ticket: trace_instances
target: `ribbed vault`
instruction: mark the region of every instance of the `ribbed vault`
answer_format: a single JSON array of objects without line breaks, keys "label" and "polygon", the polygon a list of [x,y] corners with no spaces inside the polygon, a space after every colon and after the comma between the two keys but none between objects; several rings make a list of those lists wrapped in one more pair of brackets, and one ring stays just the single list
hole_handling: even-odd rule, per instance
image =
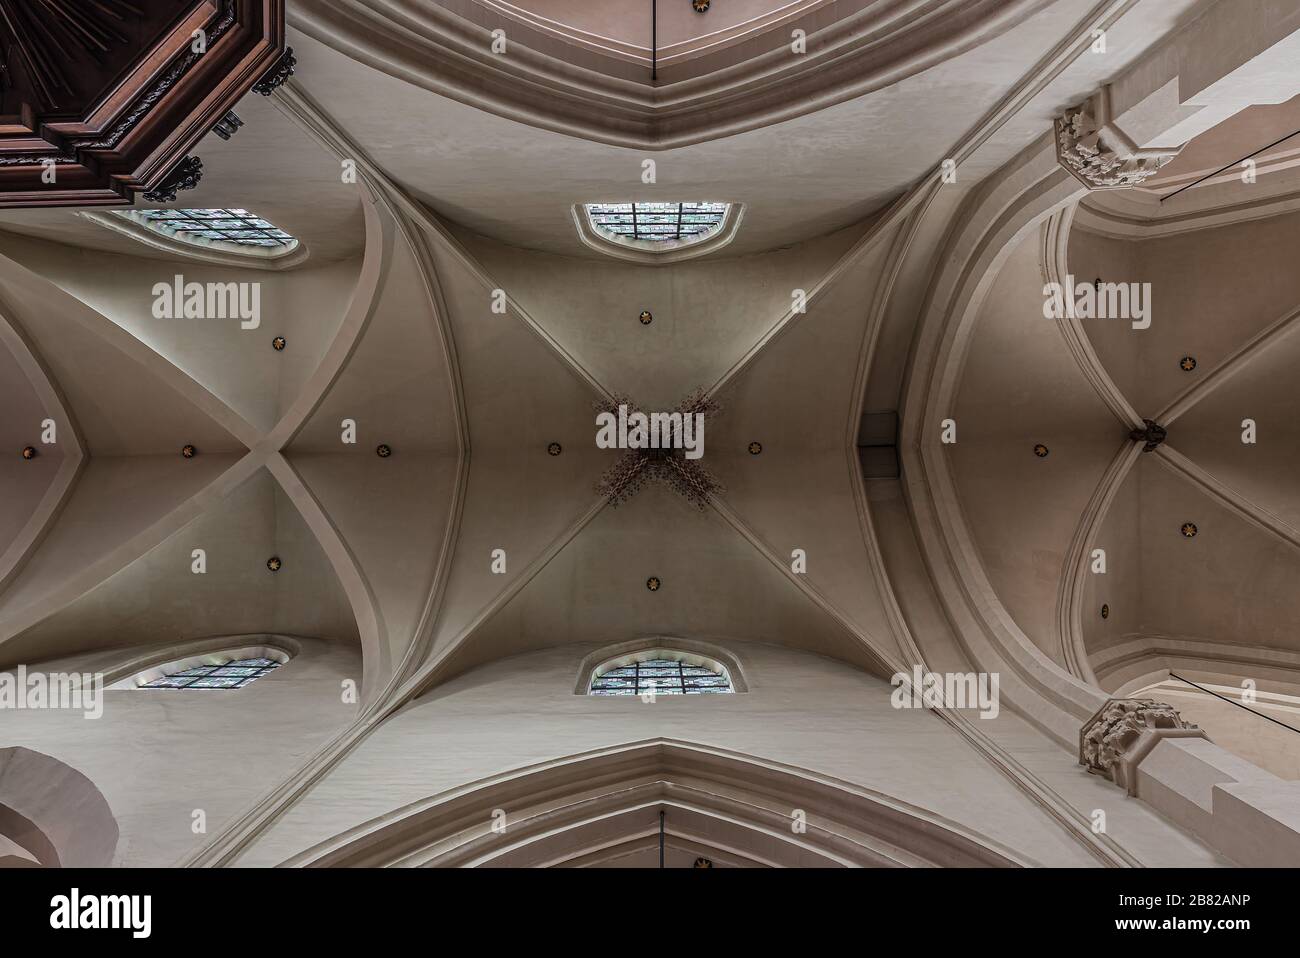
[{"label": "ribbed vault", "polygon": [[[1286,387],[1297,356],[1300,279],[1280,264],[1294,256],[1295,213],[1215,223],[1169,235],[1101,229],[1088,200],[1083,211],[1068,207],[1014,249],[997,275],[966,364],[956,409],[961,432],[950,453],[964,510],[992,585],[1022,631],[1057,664],[1108,689],[1133,689],[1172,670],[1235,684],[1249,676],[1279,690],[1292,689],[1295,609],[1287,583],[1300,574],[1300,504],[1293,481],[1297,438]],[[1043,282],[1067,279],[1080,283],[1150,283],[1150,328],[1137,328],[1127,319],[1044,320]],[[1146,418],[1166,427],[1168,438],[1149,452],[1128,436]],[[1097,548],[1105,551],[1105,572],[1097,573]]]},{"label": "ribbed vault", "polygon": [[[1059,164],[1049,129],[1064,104],[1106,84],[1145,104],[1149,139],[1193,111],[1179,97],[1204,0],[991,3],[936,0],[748,7],[756,33],[730,12],[716,51],[686,49],[708,32],[682,37],[659,87],[628,76],[643,54],[630,48],[606,72],[556,57],[586,44],[551,32],[514,58],[486,59],[483,9],[543,34],[539,6],[316,0],[291,7],[301,74],[247,111],[248,131],[208,152],[218,173],[193,194],[195,204],[242,201],[297,233],[312,256],[284,271],[227,269],[142,246],[73,214],[5,215],[0,249],[0,442],[35,459],[5,458],[0,525],[0,667],[60,663],[120,673],[248,636],[276,636],[296,652],[288,664],[228,705],[113,691],[121,717],[84,736],[24,715],[100,778],[116,774],[103,745],[117,728],[146,741],[132,775],[162,774],[172,804],[194,807],[187,782],[210,767],[195,749],[160,770],[151,749],[195,742],[216,722],[246,737],[286,735],[216,784],[208,832],[149,831],[148,808],[127,802],[128,853],[155,864],[594,864],[644,859],[663,811],[673,852],[736,865],[1007,865],[1031,860],[975,833],[1024,829],[1045,860],[1077,864],[1218,863],[1215,854],[1072,764],[1077,731],[1107,696],[1180,661],[1228,675],[1252,660],[1287,675],[1300,656],[1292,630],[1300,531],[1290,373],[1300,355],[1295,213],[1280,196],[1227,221],[1152,215],[1149,198],[1096,200]],[[666,637],[759,648],[789,672],[746,690],[749,722],[717,712],[716,733],[750,732],[805,699],[799,734],[817,738],[819,681],[839,681],[879,710],[842,708],[843,733],[867,738],[882,760],[847,779],[641,730],[622,747],[554,744],[477,755],[494,773],[445,788],[402,777],[402,797],[426,796],[326,839],[294,816],[357,787],[456,709],[498,668],[565,661],[562,695],[527,686],[532,713],[601,722],[571,695],[571,671],[593,649]],[[697,502],[655,483],[615,506],[597,482],[621,453],[593,444],[595,410],[619,397],[664,410],[698,389],[710,404],[705,461],[722,490]],[[726,248],[653,268],[598,255],[577,240],[571,210],[583,201],[661,199],[744,203],[743,228]],[[1043,284],[1068,277],[1152,281],[1157,309],[1150,329],[1043,319]],[[1005,708],[995,721],[964,707],[894,710],[883,680],[912,667],[1000,675]],[[261,325],[156,319],[149,291],[183,273],[186,279],[262,284]],[[963,825],[869,787],[932,747],[922,785],[935,793],[953,766],[981,786],[943,794]],[[898,425],[880,455],[897,469],[862,471],[864,413]],[[785,31],[809,17],[827,30],[813,57],[784,65]],[[1149,418],[1169,432],[1152,452],[1130,436]],[[458,742],[438,741],[439,774],[458,775]],[[241,765],[236,743],[211,743],[212,768]],[[491,809],[510,805],[517,830],[491,831]],[[1177,56],[1146,57],[1154,37],[1178,39]],[[564,29],[598,33],[594,7]],[[1108,58],[1088,54],[1099,29],[1110,31]],[[789,831],[790,808],[809,812],[808,832]],[[1244,417],[1258,422],[1259,443],[1239,443]],[[1108,550],[1105,577],[1088,572],[1096,547]],[[1097,807],[1112,813],[1111,832],[1091,826]],[[104,794],[139,796],[121,775]],[[58,443],[38,441],[44,419],[58,426]],[[982,788],[1006,807],[978,808]],[[509,699],[484,714],[512,718]]]}]

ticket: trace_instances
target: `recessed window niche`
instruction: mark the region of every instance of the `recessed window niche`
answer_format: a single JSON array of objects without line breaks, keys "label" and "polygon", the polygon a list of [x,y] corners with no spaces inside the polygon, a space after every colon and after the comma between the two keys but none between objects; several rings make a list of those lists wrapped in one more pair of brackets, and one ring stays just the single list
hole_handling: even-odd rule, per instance
[{"label": "recessed window niche", "polygon": [[728,245],[738,232],[744,209],[742,204],[708,201],[626,201],[577,204],[572,210],[580,241],[590,248],[617,258],[647,265],[663,265],[710,254]]}]

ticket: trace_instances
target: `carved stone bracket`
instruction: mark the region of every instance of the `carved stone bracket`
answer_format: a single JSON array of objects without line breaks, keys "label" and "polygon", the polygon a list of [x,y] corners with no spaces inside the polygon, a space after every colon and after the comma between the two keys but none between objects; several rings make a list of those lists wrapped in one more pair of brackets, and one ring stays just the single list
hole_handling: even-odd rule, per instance
[{"label": "carved stone bracket", "polygon": [[1172,706],[1149,699],[1111,699],[1082,727],[1080,735],[1079,763],[1093,773],[1102,775],[1126,789],[1130,795],[1137,795],[1136,769],[1138,765],[1162,738],[1177,737],[1209,738],[1198,726],[1184,721]]},{"label": "carved stone bracket", "polygon": [[1166,441],[1168,434],[1166,428],[1149,419],[1144,419],[1144,429],[1132,429],[1129,436],[1132,440],[1144,443],[1143,452],[1148,453],[1152,452]]},{"label": "carved stone bracket", "polygon": [[1141,149],[1111,121],[1108,91],[1102,90],[1084,103],[1067,111],[1054,122],[1058,162],[1091,190],[1130,188],[1141,184],[1168,163],[1182,149]]},{"label": "carved stone bracket", "polygon": [[178,192],[195,188],[202,177],[202,160],[195,156],[186,156],[156,188],[144,194],[144,198],[151,202],[162,203],[175,201]]},{"label": "carved stone bracket", "polygon": [[262,96],[270,96],[276,89],[293,76],[296,65],[296,59],[292,47],[286,47],[284,52],[271,69],[251,89]]}]

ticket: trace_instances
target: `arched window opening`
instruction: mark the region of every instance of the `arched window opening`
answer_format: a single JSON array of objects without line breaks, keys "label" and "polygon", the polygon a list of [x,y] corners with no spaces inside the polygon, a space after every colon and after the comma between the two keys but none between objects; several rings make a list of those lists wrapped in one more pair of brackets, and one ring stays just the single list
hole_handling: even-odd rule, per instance
[{"label": "arched window opening", "polygon": [[745,204],[713,201],[684,201],[650,202],[628,201],[577,204],[571,209],[579,240],[586,246],[603,254],[627,261],[659,266],[713,254],[729,245],[738,233]]},{"label": "arched window opening", "polygon": [[224,689],[241,688],[262,677],[279,667],[280,663],[268,658],[235,659],[223,665],[195,666],[157,678],[140,686],[143,689]]},{"label": "arched window opening", "polygon": [[251,258],[264,261],[281,259],[299,249],[300,242],[296,237],[255,213],[245,209],[136,209],[114,212],[118,219],[134,225],[135,229],[158,235],[163,240],[206,251],[214,255],[223,254]]},{"label": "arched window opening", "polygon": [[112,685],[109,689],[177,690],[230,690],[243,688],[281,667],[289,661],[290,656],[281,649],[258,645],[191,656],[155,666]]},{"label": "arched window opening", "polygon": [[702,241],[721,229],[730,205],[720,202],[664,202],[593,203],[586,206],[591,225],[599,232],[612,239],[626,241],[675,242],[683,244]]},{"label": "arched window opening", "polygon": [[273,248],[291,248],[297,245],[297,240],[291,235],[260,216],[243,209],[150,209],[133,211],[134,217],[157,231],[189,241],[202,241],[226,243],[241,246]]},{"label": "arched window opening", "polygon": [[614,659],[596,668],[592,675],[589,694],[604,696],[618,695],[631,696],[653,692],[658,695],[733,693],[734,689],[728,670],[717,662],[699,655],[661,650],[650,650]]}]

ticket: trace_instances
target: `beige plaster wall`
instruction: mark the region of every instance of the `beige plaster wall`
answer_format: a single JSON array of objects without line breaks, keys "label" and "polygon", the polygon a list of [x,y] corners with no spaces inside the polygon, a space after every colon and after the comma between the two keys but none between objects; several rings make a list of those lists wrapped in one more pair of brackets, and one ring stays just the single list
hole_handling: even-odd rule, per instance
[{"label": "beige plaster wall", "polygon": [[[375,732],[239,860],[242,865],[273,865],[333,834],[422,797],[505,770],[608,745],[662,736],[727,748],[817,771],[876,789],[947,816],[1042,863],[1086,865],[1096,861],[968,745],[960,735],[926,711],[892,709],[888,683],[830,659],[763,644],[728,641],[750,684],[750,692],[726,696],[659,697],[656,702],[574,695],[578,664],[595,646],[587,644],[553,648],[501,660],[456,678],[413,703]],[[1214,864],[1215,858],[1153,817],[1146,827],[1162,836],[1164,853],[1185,863]]]},{"label": "beige plaster wall", "polygon": [[[103,716],[96,720],[84,719],[80,712],[21,710],[4,712],[3,740],[41,751],[85,774],[106,798],[121,832],[113,864],[136,866],[172,866],[205,837],[193,831],[194,811],[203,810],[209,834],[284,778],[317,747],[354,717],[356,707],[342,701],[341,682],[346,678],[359,679],[360,663],[357,648],[301,638],[302,652],[276,672],[236,691],[105,691]],[[123,649],[116,658],[126,660],[134,650]],[[78,668],[75,659],[62,667]]]},{"label": "beige plaster wall", "polygon": [[[1300,780],[1300,711],[1293,699],[1287,703],[1270,700],[1267,695],[1258,698],[1247,708],[1221,699],[1181,681],[1170,679],[1137,694],[1166,702],[1177,708],[1184,719],[1201,727],[1215,744],[1285,780],[1292,781]],[[1222,678],[1205,676],[1195,669],[1183,669],[1179,674],[1222,695],[1237,699],[1241,697],[1241,688],[1221,685]],[[1276,724],[1261,716],[1267,716],[1283,724]]]}]

